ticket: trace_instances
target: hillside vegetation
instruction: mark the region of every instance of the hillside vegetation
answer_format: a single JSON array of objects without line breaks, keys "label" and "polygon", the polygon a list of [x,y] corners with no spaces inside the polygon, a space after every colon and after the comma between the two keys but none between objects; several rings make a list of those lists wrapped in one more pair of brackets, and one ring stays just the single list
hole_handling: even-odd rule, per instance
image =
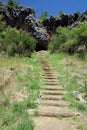
[{"label": "hillside vegetation", "polygon": [[59,52],[51,54],[47,53],[45,58],[46,58],[47,62],[48,60],[50,64],[51,64],[54,69],[57,76],[57,78],[59,82],[60,86],[61,86],[66,90],[65,99],[67,101],[70,103],[70,108],[74,110],[77,110],[82,120],[85,124],[84,126],[83,123],[79,122],[79,123],[81,127],[78,127],[78,129],[85,130],[87,130],[87,122],[86,118],[87,120],[86,114],[87,116],[87,59],[85,60],[84,60],[80,58],[76,55],[70,55],[62,53],[57,53]]},{"label": "hillside vegetation", "polygon": [[28,112],[30,108],[31,109],[36,108],[37,106],[35,102],[35,101],[39,94],[39,89],[41,85],[39,71],[40,73],[39,63],[37,59],[37,55],[33,53],[32,58],[22,57],[16,56],[14,57],[0,56],[0,129],[3,130],[33,130],[34,128],[34,124],[30,117]]},{"label": "hillside vegetation", "polygon": [[77,26],[72,29],[71,30],[65,27],[61,27],[61,26],[56,29],[56,34],[54,34],[51,38],[51,40],[49,44],[49,49],[50,49],[52,53],[60,51],[61,52],[65,52],[69,54],[75,54],[77,53],[80,57],[84,57],[86,52],[87,52],[87,22],[80,22]]},{"label": "hillside vegetation", "polygon": [[[39,65],[37,54],[36,52],[35,54],[36,43],[38,43],[38,41],[30,35],[30,33],[25,31],[21,29],[13,28],[11,26],[7,26],[4,18],[1,14],[0,17],[0,129],[3,130],[34,130],[34,124],[28,112],[32,109],[37,108],[37,103],[35,103],[35,101],[39,95],[39,89],[42,85],[41,80],[41,75],[40,77],[41,71]],[[81,112],[83,112],[83,114],[87,114],[87,22],[81,22],[75,27],[69,30],[68,28],[59,26],[56,30],[55,34],[52,35],[50,39],[49,46],[49,51],[52,53],[47,53],[46,58],[50,63],[53,67],[57,75],[57,77],[61,86],[64,87],[67,93],[65,95],[65,100],[69,101],[70,103],[70,107],[75,109]],[[7,6],[10,10],[13,5],[13,3],[11,3],[7,5]],[[42,26],[40,27],[41,33],[40,37],[41,36],[43,36],[43,30],[41,30]],[[81,95],[82,100],[81,102],[77,95]],[[44,18],[43,16],[44,14],[43,12],[41,19],[43,20]],[[12,0],[10,0],[10,2],[15,2]],[[87,130],[82,128],[81,128],[81,130]],[[45,12],[45,16],[46,14],[47,16],[47,12]],[[38,29],[37,26],[34,26]],[[40,44],[42,43],[40,40]],[[47,42],[47,40],[44,41]],[[37,35],[39,34],[38,32]],[[37,112],[36,115],[38,114]]]},{"label": "hillside vegetation", "polygon": [[23,55],[28,56],[30,57],[32,52],[35,50],[36,45],[36,41],[30,34],[25,31],[24,31],[21,29],[19,30],[15,28],[9,27],[11,26],[7,27],[6,28],[6,24],[2,15],[0,15],[0,52],[3,52],[9,55],[9,56],[13,56],[17,54],[19,55]]}]

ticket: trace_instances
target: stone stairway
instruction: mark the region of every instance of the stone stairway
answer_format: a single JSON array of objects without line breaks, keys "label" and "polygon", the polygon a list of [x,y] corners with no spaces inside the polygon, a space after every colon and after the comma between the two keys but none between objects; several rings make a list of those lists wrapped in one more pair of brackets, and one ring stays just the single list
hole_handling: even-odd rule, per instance
[{"label": "stone stairway", "polygon": [[[64,130],[66,126],[67,126],[66,130],[76,130],[76,129],[75,125],[70,124],[71,116],[72,118],[75,114],[74,112],[70,110],[68,106],[70,105],[64,100],[64,94],[66,93],[63,87],[60,86],[58,81],[57,78],[57,77],[53,70],[48,61],[44,60],[44,54],[45,56],[44,52],[39,52],[38,56],[39,58],[39,60],[41,64],[43,80],[44,85],[45,86],[41,87],[40,102],[40,103],[38,107],[38,116],[34,118],[35,126],[35,130]],[[64,126],[62,128],[62,123],[63,125],[65,121],[66,122]],[[59,118],[63,118],[62,119],[61,122]],[[59,123],[60,122],[60,125]]]}]

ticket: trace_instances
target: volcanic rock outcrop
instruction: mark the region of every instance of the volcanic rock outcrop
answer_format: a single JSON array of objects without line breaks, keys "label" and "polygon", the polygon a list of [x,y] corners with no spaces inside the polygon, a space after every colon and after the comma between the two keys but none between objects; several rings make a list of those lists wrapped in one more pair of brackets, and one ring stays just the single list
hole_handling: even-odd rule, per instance
[{"label": "volcanic rock outcrop", "polygon": [[38,43],[37,41],[37,45],[36,49],[39,50],[43,49],[47,49],[49,37],[49,34],[48,34],[46,29],[39,20],[35,18],[35,13],[33,9],[31,8],[29,8],[21,6],[14,6],[11,8],[7,8],[5,3],[1,2],[0,3],[0,15],[1,13],[4,17],[6,21],[7,26],[10,25],[10,26],[18,28],[18,29],[21,28],[24,30],[25,30],[30,33],[31,33],[32,36],[37,39]]},{"label": "volcanic rock outcrop", "polygon": [[70,15],[64,14],[63,14],[59,16],[53,17],[52,15],[50,18],[43,21],[43,25],[47,28],[48,32],[52,34],[56,29],[58,26],[67,27],[70,29],[71,29],[76,26],[79,22],[87,21],[87,11],[81,14],[80,12],[76,12],[73,14],[68,14]]},{"label": "volcanic rock outcrop", "polygon": [[87,21],[87,11],[81,14],[82,13],[76,12],[73,14],[68,14],[70,15],[64,14],[63,14],[59,16],[59,15],[55,17],[54,16],[50,16],[50,18],[43,21],[41,21],[35,18],[35,11],[31,8],[26,7],[22,6],[13,6],[12,8],[8,8],[5,3],[1,2],[0,3],[0,15],[1,13],[4,17],[6,21],[7,26],[9,25],[13,27],[15,27],[19,29],[22,28],[24,30],[25,30],[30,33],[33,37],[37,39],[37,43],[36,50],[43,50],[41,49],[46,50],[48,47],[48,42],[50,38],[50,36],[54,33],[55,33],[56,28],[59,26],[66,27],[70,29],[71,29],[76,26],[79,22]]}]

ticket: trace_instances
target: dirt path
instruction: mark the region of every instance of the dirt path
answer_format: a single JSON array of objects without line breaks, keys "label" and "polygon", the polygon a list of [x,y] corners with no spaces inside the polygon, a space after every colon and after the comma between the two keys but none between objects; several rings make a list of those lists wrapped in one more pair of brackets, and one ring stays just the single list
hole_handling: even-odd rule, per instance
[{"label": "dirt path", "polygon": [[49,62],[44,59],[45,52],[39,52],[38,56],[41,64],[43,80],[44,86],[41,88],[40,103],[38,107],[38,116],[34,117],[35,127],[35,129],[33,130],[65,130],[63,129],[70,130],[77,130],[78,123],[79,122],[74,120],[74,119],[76,115],[74,114],[77,112],[73,112],[69,107],[69,105],[64,99],[64,94],[66,93],[64,89],[64,88],[61,87],[58,82],[57,77],[49,63]]}]

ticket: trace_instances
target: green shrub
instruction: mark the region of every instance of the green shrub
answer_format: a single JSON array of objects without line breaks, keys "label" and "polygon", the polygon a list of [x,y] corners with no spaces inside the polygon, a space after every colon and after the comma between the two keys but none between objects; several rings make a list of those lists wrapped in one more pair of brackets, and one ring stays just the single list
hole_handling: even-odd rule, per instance
[{"label": "green shrub", "polygon": [[77,38],[77,42],[78,46],[83,45],[85,45],[86,49],[87,47],[87,22],[83,22],[79,23],[76,27],[71,30],[71,34],[76,40]]},{"label": "green shrub", "polygon": [[[61,51],[68,52],[70,54],[78,53],[79,52],[79,55],[81,58],[84,57],[84,51],[87,51],[87,22],[82,22],[77,25],[77,26],[70,30],[64,27],[58,27],[56,31],[56,34],[51,37],[51,40],[49,44],[49,48],[51,51],[52,52]],[[80,50],[82,51],[78,51],[79,50]]]},{"label": "green shrub", "polygon": [[4,20],[3,15],[0,15],[0,32],[2,32],[5,28],[6,24]]},{"label": "green shrub", "polygon": [[13,56],[15,55],[16,49],[15,44],[13,43],[7,46],[7,51],[8,55]]},{"label": "green shrub", "polygon": [[7,5],[6,3],[6,7],[11,9],[13,6],[17,6],[19,4],[17,0],[8,0]]},{"label": "green shrub", "polygon": [[49,49],[52,51],[50,52],[55,52],[61,49],[64,43],[67,41],[68,37],[68,29],[67,28],[59,27],[58,27],[56,31],[56,34],[52,36],[51,40],[49,44]]},{"label": "green shrub", "polygon": [[20,54],[18,55],[22,54],[27,56],[31,56],[31,52],[33,52],[36,46],[36,41],[33,37],[29,36],[31,35],[25,31],[21,30],[18,30],[15,28],[8,27],[3,33],[3,38],[4,36],[3,41],[4,44],[1,46],[4,46],[4,48],[9,56],[14,56],[16,54]]},{"label": "green shrub", "polygon": [[77,102],[72,102],[71,105],[73,107],[80,111],[85,111],[86,110],[86,106],[84,104]]},{"label": "green shrub", "polygon": [[54,52],[59,50],[58,37],[55,35],[53,35],[49,44],[49,49],[50,49],[53,54]]}]

